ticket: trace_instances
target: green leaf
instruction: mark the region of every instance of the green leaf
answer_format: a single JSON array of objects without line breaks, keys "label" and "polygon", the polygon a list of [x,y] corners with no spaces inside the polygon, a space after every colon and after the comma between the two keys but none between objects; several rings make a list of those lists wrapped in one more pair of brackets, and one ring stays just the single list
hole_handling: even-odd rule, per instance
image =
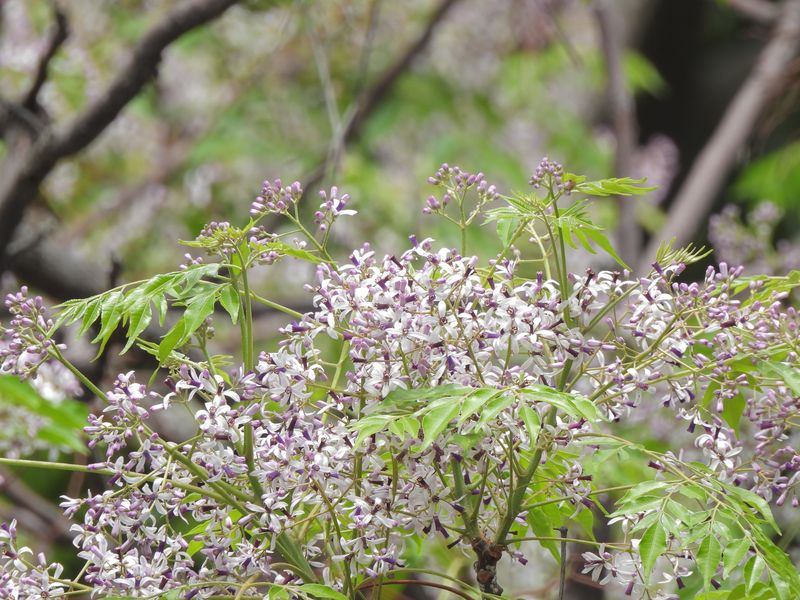
[{"label": "green leaf", "polygon": [[574,189],[577,192],[592,196],[604,197],[611,196],[620,196],[643,195],[656,189],[656,187],[646,187],[642,185],[646,182],[646,178],[637,179],[625,178],[609,178],[596,181],[577,183]]},{"label": "green leaf", "polygon": [[299,590],[307,594],[320,598],[334,600],[348,600],[347,596],[326,585],[309,583],[306,583],[299,587]]},{"label": "green leaf", "polygon": [[491,399],[501,393],[499,390],[491,388],[480,388],[470,392],[463,400],[461,404],[460,416],[459,421],[459,426],[465,422],[480,409],[488,404]]},{"label": "green leaf", "polygon": [[497,234],[504,248],[509,246],[511,242],[513,234],[514,234],[519,226],[519,218],[504,218],[497,221]]},{"label": "green leaf", "polygon": [[589,238],[610,256],[621,266],[626,269],[630,268],[622,259],[613,247],[607,237],[600,231],[596,229],[585,229],[584,231],[585,235]]},{"label": "green leaf", "polygon": [[536,443],[541,426],[541,422],[538,412],[534,409],[524,405],[519,407],[519,413],[527,429],[530,440],[531,447],[533,447]]},{"label": "green leaf", "polygon": [[767,564],[773,584],[779,594],[779,598],[789,597],[793,600],[800,597],[800,575],[788,555],[781,549],[766,535],[757,526],[751,530],[751,534],[756,544],[756,549],[762,556]]},{"label": "green leaf", "polygon": [[533,400],[546,403],[560,409],[566,414],[573,417],[582,417],[593,423],[598,420],[598,412],[596,406],[587,399],[581,396],[565,393],[543,385],[534,385],[521,390],[525,396]]},{"label": "green leaf", "polygon": [[749,593],[755,585],[760,579],[766,565],[765,560],[758,554],[749,559],[744,568],[744,578],[746,586],[746,589]]},{"label": "green leaf", "polygon": [[185,326],[185,322],[182,317],[167,333],[162,339],[161,343],[159,344],[157,356],[160,363],[163,364],[169,356],[172,351],[178,346],[178,342],[184,337]]},{"label": "green leaf", "polygon": [[[535,536],[543,538],[552,538],[554,535],[554,530],[562,525],[561,515],[557,508],[554,509],[551,505],[547,505],[529,510],[527,520],[530,527]],[[549,539],[540,540],[540,545],[549,551],[557,563],[561,563],[560,548],[558,543]]]},{"label": "green leaf", "polygon": [[726,398],[723,403],[723,409],[720,414],[727,424],[733,429],[738,437],[741,432],[741,419],[746,407],[746,400],[742,393],[738,393],[731,398]]},{"label": "green leaf", "polygon": [[728,493],[729,498],[740,501],[745,507],[751,506],[755,508],[769,525],[774,529],[777,534],[781,532],[775,520],[769,505],[762,497],[749,490],[728,484],[724,484],[724,488]]},{"label": "green leaf", "polygon": [[207,317],[213,313],[216,300],[217,286],[208,286],[205,290],[190,298],[187,302],[186,310],[183,317],[184,325],[183,337],[179,340],[178,345],[185,343],[197,329],[199,329]]},{"label": "green leaf", "polygon": [[91,343],[101,343],[97,355],[98,357],[102,353],[107,343],[123,316],[122,310],[124,303],[123,294],[121,290],[117,290],[110,293],[104,297],[100,311],[100,317],[101,327],[99,332]]},{"label": "green leaf", "polygon": [[425,450],[433,444],[442,432],[446,429],[448,425],[456,416],[459,412],[461,406],[457,403],[449,403],[433,409],[423,416],[422,420],[423,440],[421,450]]},{"label": "green leaf", "polygon": [[373,415],[364,417],[351,424],[351,428],[358,431],[358,435],[354,444],[354,448],[359,448],[368,437],[386,429],[388,424],[394,420],[393,417],[385,415]]},{"label": "green leaf", "polygon": [[230,316],[233,324],[237,324],[239,312],[240,301],[238,292],[232,284],[223,286],[220,292],[220,303]]},{"label": "green leaf", "polygon": [[462,397],[473,392],[474,388],[453,384],[448,384],[440,386],[408,389],[399,388],[389,393],[378,406],[379,410],[384,411],[388,409],[407,408],[411,407],[416,408],[416,406],[424,401],[433,401],[442,398],[453,398]]},{"label": "green leaf", "polygon": [[0,375],[0,401],[22,407],[44,420],[44,425],[38,430],[37,438],[62,449],[67,448],[85,454],[87,450],[82,438],[82,431],[89,413],[88,409],[83,403],[70,399],[65,399],[58,403],[51,402],[39,395],[30,383],[21,381],[10,375]]},{"label": "green leaf", "polygon": [[501,412],[509,407],[516,399],[510,394],[496,394],[486,405],[481,412],[479,420],[477,424],[477,428],[481,428],[496,418]]},{"label": "green leaf", "polygon": [[127,341],[121,352],[122,355],[132,346],[136,339],[147,327],[151,321],[152,317],[152,312],[150,302],[150,298],[146,297],[143,294],[136,297],[135,301],[129,310],[129,324],[127,334]]},{"label": "green leaf", "polygon": [[306,582],[315,582],[317,579],[311,567],[297,542],[285,532],[281,532],[276,538],[276,546],[288,564],[292,567],[291,571]]},{"label": "green leaf", "polygon": [[800,395],[800,372],[796,369],[780,363],[768,361],[762,363],[762,370],[784,381],[786,385],[790,388],[795,395]]},{"label": "green leaf", "polygon": [[696,553],[696,562],[703,579],[704,586],[707,587],[711,579],[715,574],[718,566],[721,560],[722,550],[720,543],[715,535],[709,535],[703,539]]},{"label": "green leaf", "polygon": [[751,546],[751,541],[745,537],[737,541],[732,542],[725,548],[723,562],[723,576],[727,578],[739,565]]},{"label": "green leaf", "polygon": [[667,533],[663,526],[660,522],[656,521],[644,532],[639,544],[639,552],[641,557],[643,569],[643,578],[648,581],[655,563],[657,558],[665,552],[667,547]]},{"label": "green leaf", "polygon": [[67,448],[82,454],[87,454],[87,448],[85,444],[74,430],[68,429],[53,423],[42,426],[36,433],[37,439],[46,442],[54,447],[61,448]]}]

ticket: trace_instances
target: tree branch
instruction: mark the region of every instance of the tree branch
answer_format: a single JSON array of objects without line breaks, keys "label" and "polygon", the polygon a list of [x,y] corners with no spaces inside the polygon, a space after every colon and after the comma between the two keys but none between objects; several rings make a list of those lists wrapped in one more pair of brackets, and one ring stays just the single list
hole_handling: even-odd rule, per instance
[{"label": "tree branch", "polygon": [[[605,61],[607,73],[607,95],[611,112],[616,144],[615,151],[614,173],[617,178],[631,176],[636,145],[637,128],[634,101],[626,83],[623,70],[623,37],[619,31],[608,0],[598,0],[595,4],[595,15],[600,35],[600,43]],[[618,221],[616,231],[616,238],[620,255],[629,264],[635,263],[642,243],[642,233],[636,218],[636,204],[639,199],[621,196],[616,198]]]},{"label": "tree branch", "polygon": [[39,186],[59,160],[75,154],[89,146],[154,76],[166,47],[187,32],[218,17],[239,0],[193,0],[174,9],[144,35],[134,49],[128,63],[117,75],[104,94],[100,97],[59,134],[46,130],[37,138],[22,160],[15,161],[0,184],[0,260],[4,260],[5,253],[15,230],[21,221],[27,206],[37,193]]},{"label": "tree branch", "polygon": [[39,60],[33,81],[20,105],[32,113],[37,113],[39,108],[38,97],[40,91],[47,79],[50,63],[67,38],[69,33],[69,29],[66,16],[59,6],[54,1],[53,6],[55,28],[52,32],[44,53]]},{"label": "tree branch", "polygon": [[390,93],[398,80],[411,66],[416,58],[427,48],[437,27],[450,9],[458,0],[442,0],[429,18],[424,29],[416,39],[381,75],[357,100],[355,106],[348,111],[349,117],[332,143],[333,149],[306,178],[303,186],[306,193],[324,179],[327,168],[327,162],[330,158],[339,156],[341,149],[358,139],[368,119]]},{"label": "tree branch", "polygon": [[737,159],[760,115],[774,97],[785,77],[787,69],[800,48],[800,0],[785,0],[783,4],[772,36],[758,58],[754,68],[726,110],[721,121],[701,152],[676,196],[668,215],[667,221],[659,236],[652,238],[638,266],[638,272],[647,272],[661,241],[675,238],[677,246],[689,242],[708,212]]}]

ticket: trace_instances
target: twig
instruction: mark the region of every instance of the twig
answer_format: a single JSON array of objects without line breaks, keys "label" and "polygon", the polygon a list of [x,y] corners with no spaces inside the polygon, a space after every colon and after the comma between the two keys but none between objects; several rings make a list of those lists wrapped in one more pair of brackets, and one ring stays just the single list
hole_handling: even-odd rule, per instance
[{"label": "twig", "polygon": [[559,582],[559,600],[564,600],[564,593],[565,595],[567,576],[566,577],[567,566],[567,562],[566,558],[567,554],[567,527],[560,527],[558,530],[562,539],[561,542],[561,558]]},{"label": "twig", "polygon": [[[620,177],[630,176],[636,144],[637,128],[634,101],[626,83],[622,66],[623,54],[622,37],[616,25],[608,0],[597,0],[595,4],[595,15],[600,35],[601,46],[605,60],[608,82],[607,91],[608,99],[611,110],[616,143],[614,168],[615,176]],[[624,197],[616,197],[618,221],[616,231],[617,244],[621,256],[628,264],[633,264],[637,258],[642,241],[642,232],[636,218],[636,198]]]},{"label": "twig", "polygon": [[[429,17],[424,29],[418,37],[378,79],[359,99],[356,106],[347,111],[349,117],[343,125],[338,139],[333,139],[331,143],[334,148],[334,152],[329,151],[319,164],[306,178],[303,183],[305,195],[324,178],[327,168],[328,156],[337,157],[344,147],[358,139],[367,120],[389,94],[400,77],[410,68],[414,61],[427,47],[436,28],[450,9],[458,0],[443,0]],[[275,222],[264,224],[268,229],[275,226]]]},{"label": "twig", "polygon": [[57,3],[53,2],[54,21],[55,27],[48,42],[45,50],[38,63],[33,81],[24,98],[21,103],[21,106],[34,113],[38,113],[38,95],[47,78],[50,63],[67,38],[69,33],[69,29],[66,16]]},{"label": "twig", "polygon": [[7,247],[31,200],[36,196],[39,186],[59,160],[75,154],[93,142],[155,75],[165,48],[184,34],[218,17],[239,0],[195,0],[183,4],[169,12],[143,36],[134,49],[126,66],[122,68],[105,92],[59,134],[45,129],[38,137],[28,152],[8,169],[0,185],[0,261],[4,261]]},{"label": "twig", "polygon": [[724,183],[763,110],[774,97],[785,77],[786,72],[800,45],[800,0],[784,0],[773,35],[761,53],[754,68],[726,110],[721,121],[701,152],[676,196],[663,229],[651,240],[638,266],[638,272],[647,272],[662,239],[676,238],[675,246],[681,246],[689,241],[712,206],[715,197]]}]

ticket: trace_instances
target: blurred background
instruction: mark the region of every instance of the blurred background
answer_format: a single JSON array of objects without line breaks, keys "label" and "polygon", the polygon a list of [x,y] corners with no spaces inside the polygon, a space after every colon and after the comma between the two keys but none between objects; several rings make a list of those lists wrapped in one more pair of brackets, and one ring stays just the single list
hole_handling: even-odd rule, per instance
[{"label": "blurred background", "polygon": [[[592,179],[614,176],[646,177],[658,190],[634,200],[608,198],[594,203],[595,215],[635,273],[647,270],[660,241],[675,237],[678,244],[698,243],[715,249],[709,260],[744,264],[748,273],[782,274],[800,267],[800,2],[794,0],[301,0],[0,0],[0,286],[5,293],[26,283],[54,304],[180,267],[185,250],[176,240],[193,238],[208,220],[243,222],[264,178],[301,181],[307,193],[301,208],[310,216],[318,204],[317,191],[335,185],[350,195],[359,216],[339,222],[333,241],[342,256],[367,241],[379,251],[403,251],[410,233],[449,241],[454,233],[422,213],[430,176],[444,161],[483,174],[503,193],[524,192],[535,165],[545,155]],[[81,448],[65,414],[80,423],[89,405],[72,397],[76,383],[62,373],[23,394],[0,377],[0,452],[10,456],[57,455]],[[69,530],[54,502],[61,493],[78,494],[92,479],[1,471],[0,520],[16,517],[38,545],[68,554]],[[292,262],[258,272],[259,293],[304,311],[311,305],[302,285],[313,273]],[[76,360],[101,384],[127,368],[148,368],[145,354],[91,361],[94,352],[85,341],[71,343]],[[549,566],[508,587],[532,599],[553,597]],[[257,324],[265,348],[284,319],[264,311]],[[489,256],[496,251],[493,229],[474,237],[473,251]],[[573,598],[602,598],[604,593],[575,574]],[[236,354],[233,338],[220,331],[217,351]]]}]

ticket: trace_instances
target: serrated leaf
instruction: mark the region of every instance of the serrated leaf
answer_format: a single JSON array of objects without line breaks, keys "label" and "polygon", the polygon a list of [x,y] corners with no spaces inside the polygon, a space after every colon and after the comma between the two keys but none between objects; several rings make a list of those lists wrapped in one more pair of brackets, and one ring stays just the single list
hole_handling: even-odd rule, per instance
[{"label": "serrated leaf", "polygon": [[222,287],[219,298],[220,299],[220,303],[230,316],[233,324],[237,324],[239,314],[240,302],[238,291],[231,284]]},{"label": "serrated leaf", "polygon": [[158,347],[157,357],[160,363],[163,364],[169,356],[172,351],[178,346],[178,342],[184,337],[185,325],[184,319],[182,317],[167,333],[162,339]]},{"label": "serrated leaf", "polygon": [[766,361],[761,364],[762,370],[784,381],[787,386],[791,389],[794,394],[800,395],[800,371],[797,370],[781,363]]},{"label": "serrated leaf", "polygon": [[522,404],[519,409],[520,416],[524,423],[529,435],[531,448],[536,444],[541,426],[541,421],[538,413],[536,410]]},{"label": "serrated leaf", "polygon": [[646,182],[646,178],[637,179],[625,178],[608,178],[606,179],[588,182],[582,182],[575,185],[574,191],[588,195],[600,197],[642,195],[655,190],[657,187],[646,187],[642,185]]},{"label": "serrated leaf", "polygon": [[122,311],[124,300],[123,294],[121,290],[116,290],[103,298],[102,304],[100,310],[100,321],[101,325],[100,330],[96,337],[90,342],[94,344],[100,342],[100,346],[98,350],[97,357],[101,354],[114,331],[121,320],[123,315]]},{"label": "serrated leaf", "polygon": [[762,497],[749,490],[736,486],[725,484],[724,486],[729,496],[755,508],[769,525],[774,529],[776,533],[780,533],[780,530],[769,505]]},{"label": "serrated leaf", "polygon": [[496,394],[485,406],[482,410],[476,428],[480,429],[492,421],[504,410],[511,406],[516,399],[509,393],[503,394]]},{"label": "serrated leaf", "polygon": [[307,583],[300,586],[298,589],[304,593],[311,595],[318,598],[333,600],[348,600],[347,596],[326,585],[309,583]]},{"label": "serrated leaf", "polygon": [[756,554],[746,562],[743,573],[747,593],[751,591],[755,585],[760,579],[764,571],[766,564],[764,560],[760,555]]},{"label": "serrated leaf", "polygon": [[100,316],[100,311],[102,304],[102,298],[101,296],[88,304],[83,315],[81,327],[79,328],[78,335],[82,336]]},{"label": "serrated leaf", "polygon": [[474,388],[453,384],[447,384],[445,385],[425,388],[399,389],[394,390],[387,395],[376,408],[379,411],[384,412],[389,410],[415,408],[426,401],[431,402],[443,398],[455,398],[462,397],[473,392]]},{"label": "serrated leaf", "polygon": [[450,422],[455,418],[460,409],[459,403],[451,403],[434,408],[425,414],[422,419],[423,442],[420,449],[422,451],[430,447],[447,427]]},{"label": "serrated leaf", "polygon": [[183,337],[179,340],[178,345],[182,344],[189,340],[192,334],[204,323],[205,319],[213,313],[216,300],[217,286],[209,286],[208,288],[194,296],[187,301],[187,306],[183,317],[184,325]]},{"label": "serrated leaf", "polygon": [[721,560],[722,550],[720,543],[715,535],[709,535],[702,540],[695,557],[699,572],[702,575],[704,586],[708,586],[711,579],[715,574]]},{"label": "serrated leaf", "polygon": [[276,546],[288,564],[292,566],[291,570],[305,582],[310,583],[317,580],[313,570],[304,555],[298,543],[285,532],[282,532],[275,538]]},{"label": "serrated leaf", "polygon": [[737,541],[731,542],[725,549],[723,555],[723,576],[728,577],[739,565],[751,546],[751,543],[749,539],[745,537]]},{"label": "serrated leaf", "polygon": [[464,423],[480,409],[486,406],[489,401],[495,396],[499,395],[501,392],[492,388],[480,388],[472,391],[464,397],[461,403],[460,416],[458,423],[460,425]]},{"label": "serrated leaf", "polygon": [[754,527],[751,531],[751,535],[756,543],[757,550],[764,558],[770,571],[770,576],[774,585],[777,578],[786,585],[781,585],[781,590],[788,590],[788,595],[785,597],[800,598],[800,575],[789,556],[781,549],[766,535],[758,527]]},{"label": "serrated leaf", "polygon": [[145,297],[137,298],[137,303],[130,308],[129,323],[127,334],[127,341],[121,352],[122,355],[131,347],[141,333],[143,333],[151,321],[152,317],[152,312],[149,298]]},{"label": "serrated leaf", "polygon": [[523,394],[533,400],[546,403],[560,409],[566,414],[573,417],[581,417],[593,422],[598,420],[598,412],[596,406],[585,398],[564,392],[559,391],[549,387],[541,385],[536,385],[521,389]]},{"label": "serrated leaf", "polygon": [[385,415],[371,415],[360,419],[350,425],[352,429],[358,431],[357,437],[354,443],[354,448],[359,448],[368,437],[386,429],[389,423],[394,420],[393,417]]},{"label": "serrated leaf", "polygon": [[513,234],[519,226],[519,219],[515,218],[504,218],[497,221],[497,234],[504,247],[508,247],[511,242]]},{"label": "serrated leaf", "polygon": [[594,229],[584,229],[583,231],[587,237],[591,239],[594,243],[606,252],[610,256],[621,266],[626,269],[630,268],[615,250],[608,239],[600,230]]},{"label": "serrated leaf", "polygon": [[644,533],[639,544],[639,551],[642,563],[644,580],[648,581],[657,558],[665,552],[667,547],[667,533],[662,524],[657,521],[652,524]]}]

